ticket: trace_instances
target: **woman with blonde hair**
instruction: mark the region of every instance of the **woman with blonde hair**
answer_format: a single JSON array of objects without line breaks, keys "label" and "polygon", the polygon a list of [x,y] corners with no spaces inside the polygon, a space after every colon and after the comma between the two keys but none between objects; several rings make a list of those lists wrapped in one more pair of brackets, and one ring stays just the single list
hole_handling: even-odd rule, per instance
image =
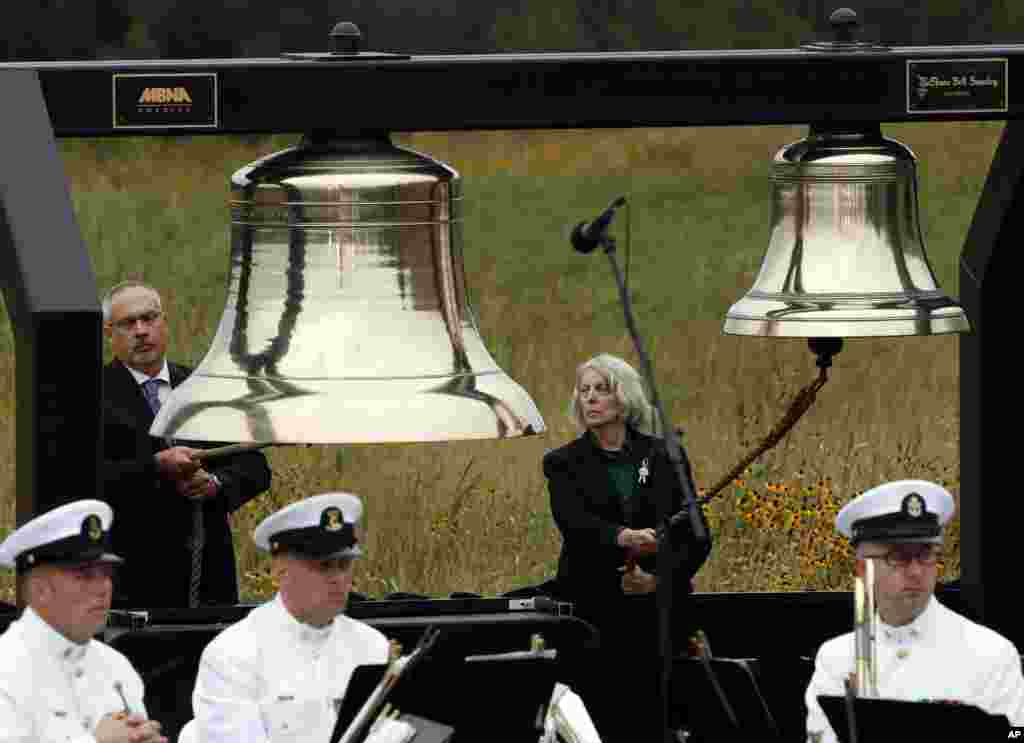
[{"label": "woman with blonde hair", "polygon": [[[656,593],[658,583],[655,527],[660,505],[667,503],[671,514],[683,509],[683,493],[663,441],[656,434],[659,427],[655,410],[648,401],[640,375],[626,361],[608,354],[600,354],[578,366],[568,412],[581,431],[579,438],[546,454],[543,461],[553,515],[563,540],[557,579],[559,597],[574,603],[574,613],[597,628],[601,635],[599,657],[604,673],[585,662],[577,664],[583,672],[573,680],[606,743],[622,740],[660,740],[661,723],[658,629]],[[676,605],[684,605],[683,597],[691,591],[690,580],[709,555],[711,541],[696,542],[685,519],[671,536],[681,561],[673,570]],[[672,618],[674,648],[683,649],[693,621],[677,611]],[[684,454],[683,466],[693,491],[692,472]]]}]

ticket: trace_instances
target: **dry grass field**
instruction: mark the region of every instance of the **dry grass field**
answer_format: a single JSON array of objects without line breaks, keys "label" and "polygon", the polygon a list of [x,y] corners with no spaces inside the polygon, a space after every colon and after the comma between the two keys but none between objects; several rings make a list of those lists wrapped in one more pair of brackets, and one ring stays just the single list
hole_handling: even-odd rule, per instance
[{"label": "dry grass field", "polygon": [[[570,225],[599,211],[615,196],[627,193],[631,205],[616,222],[621,257],[629,234],[630,277],[639,323],[654,357],[657,382],[672,419],[681,426],[700,488],[711,485],[771,428],[795,393],[817,373],[803,341],[724,337],[720,327],[726,308],[750,287],[767,240],[767,162],[774,150],[806,133],[799,127],[760,128],[400,134],[394,139],[447,162],[463,174],[473,207],[465,230],[467,275],[481,331],[498,363],[534,396],[550,428],[544,435],[516,441],[437,444],[283,447],[268,450],[274,473],[272,489],[233,517],[244,598],[264,597],[272,590],[266,561],[251,547],[252,528],[268,511],[304,496],[339,488],[362,495],[367,508],[364,561],[357,570],[356,589],[374,597],[399,590],[441,596],[460,590],[491,595],[553,576],[560,540],[550,516],[540,457],[576,434],[565,413],[575,365],[602,350],[635,360],[606,259],[573,255],[565,241]],[[944,481],[959,498],[958,339],[945,337],[847,341],[817,402],[789,436],[708,506],[716,547],[696,582],[703,591],[828,590],[849,588],[849,556],[833,532],[833,514],[852,496],[888,478],[919,477]],[[141,277],[161,288],[172,324],[171,354],[189,364],[201,359],[223,309],[228,249],[226,199],[231,171],[296,139],[251,137],[62,142],[70,190],[101,288],[125,277]],[[929,255],[945,291],[957,294],[957,257],[1002,126],[993,123],[885,126],[885,133],[912,146],[920,160],[922,218]],[[0,539],[13,527],[15,390],[9,325],[0,317]],[[945,565],[947,577],[959,574],[956,522]],[[0,581],[0,599],[12,599],[11,580]]]}]

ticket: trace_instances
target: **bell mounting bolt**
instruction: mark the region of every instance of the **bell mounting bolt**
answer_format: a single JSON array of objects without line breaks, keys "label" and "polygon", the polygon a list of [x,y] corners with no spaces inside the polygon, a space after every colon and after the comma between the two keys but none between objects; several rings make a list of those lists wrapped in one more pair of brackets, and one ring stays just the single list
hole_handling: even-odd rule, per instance
[{"label": "bell mounting bolt", "polygon": [[855,36],[859,33],[860,21],[855,11],[849,8],[839,8],[830,15],[829,22],[834,32],[836,41],[842,43],[851,43],[855,41]]},{"label": "bell mounting bolt", "polygon": [[831,29],[830,38],[823,38],[805,42],[801,46],[803,50],[825,52],[887,51],[889,48],[874,40],[861,40],[861,24],[857,13],[851,8],[844,7],[836,10],[830,15],[829,22]]},{"label": "bell mounting bolt", "polygon": [[358,54],[360,50],[362,35],[360,30],[356,24],[347,21],[343,21],[336,24],[330,32],[331,48],[333,52],[341,54]]},{"label": "bell mounting bolt", "polygon": [[329,34],[329,52],[285,52],[281,54],[281,58],[304,61],[329,61],[333,62],[348,61],[401,60],[411,59],[410,55],[384,52],[375,52],[361,51],[363,40],[363,34],[355,23],[348,21],[342,21],[335,24]]}]

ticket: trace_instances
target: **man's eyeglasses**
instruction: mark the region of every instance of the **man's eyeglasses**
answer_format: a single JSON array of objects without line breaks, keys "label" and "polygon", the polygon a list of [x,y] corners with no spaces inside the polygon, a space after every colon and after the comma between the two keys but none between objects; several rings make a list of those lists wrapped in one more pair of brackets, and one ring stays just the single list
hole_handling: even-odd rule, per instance
[{"label": "man's eyeglasses", "polygon": [[935,549],[931,549],[920,552],[911,552],[893,551],[885,554],[873,555],[865,555],[865,557],[884,561],[891,568],[904,570],[910,567],[911,563],[916,561],[919,564],[926,567],[931,567],[941,562],[941,556],[939,550]]},{"label": "man's eyeglasses", "polygon": [[115,329],[122,333],[128,333],[132,331],[137,323],[141,322],[146,327],[152,326],[156,322],[162,317],[162,311],[156,310],[152,310],[138,315],[126,317],[113,322],[112,324]]}]

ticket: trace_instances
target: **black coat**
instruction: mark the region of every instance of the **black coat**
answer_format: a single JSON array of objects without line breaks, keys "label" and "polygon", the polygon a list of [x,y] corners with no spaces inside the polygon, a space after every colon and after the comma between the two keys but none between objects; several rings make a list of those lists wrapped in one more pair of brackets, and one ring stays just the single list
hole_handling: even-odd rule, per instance
[{"label": "black coat", "polygon": [[[115,360],[103,369],[104,499],[115,511],[111,535],[113,551],[125,559],[115,578],[114,607],[187,607],[191,569],[192,502],[178,494],[173,483],[159,476],[152,455],[168,447],[164,440],[148,435],[154,417],[135,379],[122,363]],[[207,470],[218,477],[223,485],[215,498],[204,501],[205,542],[200,600],[206,604],[234,604],[238,602],[238,583],[228,515],[270,487],[271,475],[265,456],[259,452],[249,452],[217,460]],[[180,384],[193,370],[168,362],[172,388]],[[207,449],[213,444],[177,443]]]},{"label": "black coat", "polygon": [[[586,651],[564,655],[564,680],[581,695],[604,741],[611,743],[661,740],[661,701],[659,627],[656,594],[627,595],[622,592],[620,567],[626,562],[626,551],[615,543],[620,528],[657,528],[659,504],[668,505],[668,513],[677,513],[683,506],[682,491],[662,441],[630,430],[627,434],[628,459],[637,477],[632,497],[625,506],[611,484],[607,460],[588,433],[543,457],[543,469],[548,481],[552,512],[563,539],[556,583],[560,597],[574,602],[574,614],[594,625],[600,634],[600,648],[596,656]],[[674,602],[671,620],[674,654],[686,653],[685,643],[696,621],[684,598],[691,592],[690,580],[710,553],[710,531],[706,542],[696,543],[687,519],[672,530],[674,565]],[[658,555],[648,555],[637,561],[644,571],[657,575]],[[689,463],[684,459],[684,469],[693,487]],[[640,483],[640,468],[646,463],[647,476]]]},{"label": "black coat", "polygon": [[[654,611],[655,595],[627,596],[622,592],[620,567],[625,563],[626,551],[616,544],[617,533],[623,526],[635,529],[656,527],[659,503],[668,502],[669,513],[676,513],[683,508],[682,491],[662,440],[630,430],[628,434],[628,457],[638,474],[633,497],[626,507],[611,487],[605,459],[589,433],[544,456],[543,467],[548,483],[552,513],[563,540],[558,569],[559,592],[577,605],[577,613],[599,625],[623,612]],[[673,540],[682,547],[673,551],[678,559],[674,571],[676,604],[682,606],[684,597],[692,591],[690,581],[710,552],[711,538],[699,545],[693,538],[687,519],[673,530]],[[657,555],[648,555],[639,561],[640,568],[657,575]],[[639,470],[646,459],[649,475],[640,483]],[[695,494],[690,466],[684,455],[684,468]],[[649,629],[656,634],[656,624]]]}]

